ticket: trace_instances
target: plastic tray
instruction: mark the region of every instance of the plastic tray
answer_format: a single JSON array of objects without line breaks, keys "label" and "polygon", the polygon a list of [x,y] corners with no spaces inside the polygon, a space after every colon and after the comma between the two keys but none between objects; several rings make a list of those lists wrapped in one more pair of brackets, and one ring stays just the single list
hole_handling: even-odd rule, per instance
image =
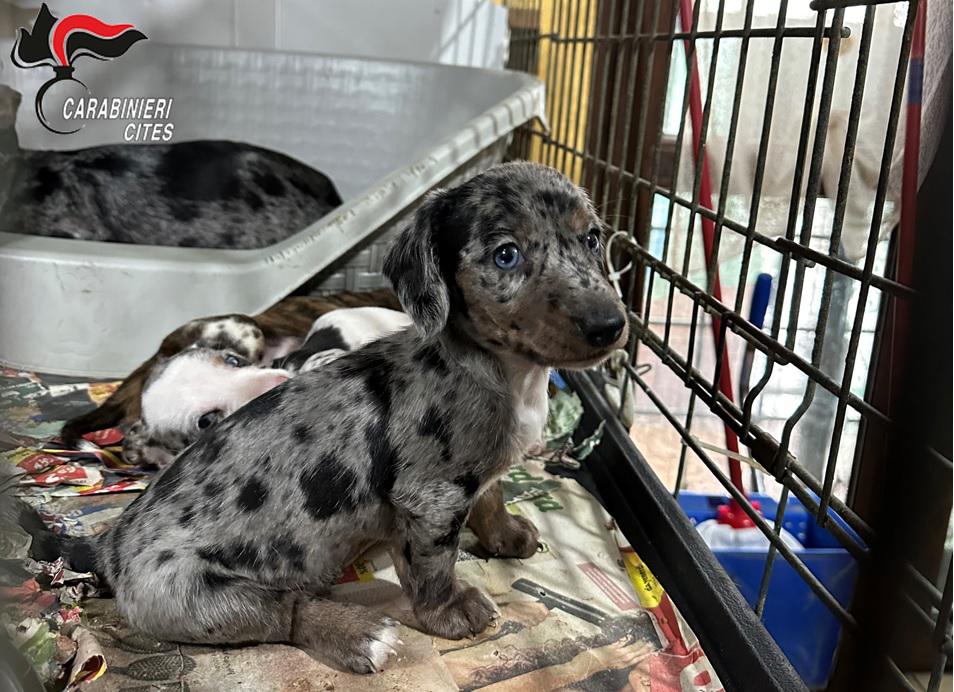
[{"label": "plastic tray", "polygon": [[[257,313],[320,274],[326,289],[359,289],[380,284],[381,236],[432,187],[473,173],[499,160],[511,131],[544,112],[544,85],[523,73],[461,67],[291,53],[184,47],[145,42],[109,64],[83,59],[76,73],[96,96],[172,96],[175,140],[226,139],[248,142],[284,152],[329,174],[346,202],[334,212],[279,243],[259,250],[218,250],[126,245],[0,233],[0,361],[7,365],[46,372],[92,376],[124,376],[154,351],[162,336],[193,317],[229,312]],[[121,141],[121,124],[95,122],[74,135],[58,136],[42,130],[33,112],[33,97],[49,69],[15,69],[5,56],[0,80],[24,93],[16,126],[22,148],[71,149]],[[0,45],[0,54],[10,56],[10,43]]]}]

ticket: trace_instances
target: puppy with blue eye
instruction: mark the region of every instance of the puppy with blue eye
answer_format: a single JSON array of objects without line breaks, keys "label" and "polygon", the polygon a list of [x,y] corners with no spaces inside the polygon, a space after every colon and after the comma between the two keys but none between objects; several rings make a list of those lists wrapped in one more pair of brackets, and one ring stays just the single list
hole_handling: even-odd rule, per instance
[{"label": "puppy with blue eye", "polygon": [[[158,362],[142,387],[140,418],[126,429],[122,450],[126,461],[140,466],[163,468],[171,463],[178,454],[208,429],[247,403],[298,373],[307,372],[327,364],[350,351],[409,326],[412,321],[403,313],[385,308],[367,306],[332,310],[317,318],[300,346],[294,351],[275,360],[269,368],[261,368],[229,348],[193,347]],[[229,346],[221,342],[216,346]]]},{"label": "puppy with blue eye", "polygon": [[147,468],[163,468],[171,464],[178,454],[207,430],[246,403],[286,381],[292,375],[284,369],[254,367],[252,362],[234,352],[206,347],[196,347],[157,362],[143,386],[139,419],[124,430],[123,455],[127,462]]},{"label": "puppy with blue eye", "polygon": [[155,352],[124,379],[120,385],[101,406],[66,421],[59,434],[63,443],[74,448],[80,444],[80,438],[87,433],[119,425],[126,431],[140,419],[140,407],[143,387],[157,366],[180,353],[196,348],[230,352],[256,366],[263,366],[300,348],[317,318],[333,310],[372,306],[399,310],[400,305],[390,288],[361,292],[341,292],[324,296],[289,296],[258,315],[229,314],[192,320],[166,335]]},{"label": "puppy with blue eye", "polygon": [[368,542],[387,543],[417,628],[453,640],[483,631],[495,617],[495,606],[482,591],[455,576],[460,530],[466,521],[491,555],[528,557],[536,550],[537,532],[530,522],[505,511],[498,478],[540,438],[547,413],[548,369],[593,367],[627,341],[626,313],[609,280],[600,251],[600,222],[586,194],[554,169],[520,161],[495,167],[454,189],[431,193],[389,250],[384,269],[414,325],[277,386],[216,425],[176,459],[124,512],[112,529],[90,541],[65,546],[75,569],[93,569],[113,588],[119,613],[131,624],[160,639],[203,643],[290,642],[355,673],[380,670],[398,643],[395,621],[358,604],[331,600],[328,592],[344,565]]}]

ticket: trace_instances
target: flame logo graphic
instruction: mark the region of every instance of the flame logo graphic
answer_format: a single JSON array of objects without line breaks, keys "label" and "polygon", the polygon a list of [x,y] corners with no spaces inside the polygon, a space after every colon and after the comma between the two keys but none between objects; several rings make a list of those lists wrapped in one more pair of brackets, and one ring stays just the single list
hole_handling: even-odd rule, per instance
[{"label": "flame logo graphic", "polygon": [[43,3],[30,31],[20,27],[11,55],[12,62],[19,68],[53,67],[54,77],[41,86],[36,95],[35,108],[39,121],[50,131],[59,134],[69,134],[79,130],[62,131],[52,128],[43,112],[42,100],[48,89],[58,81],[73,80],[86,88],[82,82],[73,77],[75,60],[81,56],[89,56],[99,60],[110,60],[125,54],[133,44],[148,37],[131,24],[108,24],[90,15],[76,14],[57,19]]}]

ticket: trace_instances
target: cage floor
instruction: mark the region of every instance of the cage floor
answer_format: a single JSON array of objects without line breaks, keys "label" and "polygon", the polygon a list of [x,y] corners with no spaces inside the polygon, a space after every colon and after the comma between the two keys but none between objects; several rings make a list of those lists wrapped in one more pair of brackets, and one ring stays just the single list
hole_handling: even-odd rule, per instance
[{"label": "cage floor", "polygon": [[[110,598],[82,598],[80,627],[91,633],[105,660],[105,674],[83,687],[91,692],[122,690],[146,684],[165,689],[222,690],[422,689],[546,690],[569,687],[596,690],[634,689],[655,692],[721,689],[695,639],[677,614],[679,645],[671,645],[672,629],[661,629],[649,602],[640,601],[625,565],[632,565],[632,551],[598,502],[575,481],[547,473],[539,461],[527,460],[513,467],[503,483],[510,511],[530,517],[540,529],[543,548],[531,560],[481,560],[472,535],[463,537],[457,568],[460,576],[486,589],[500,609],[498,623],[477,637],[457,642],[434,638],[402,624],[400,652],[380,675],[354,676],[325,666],[293,646],[265,645],[230,648],[177,645],[155,641],[122,622]],[[6,462],[24,466],[58,432],[61,422],[107,397],[118,383],[37,374],[7,369],[0,371],[0,443]],[[21,491],[71,533],[92,535],[105,529],[148,482],[150,478],[103,458],[105,462],[74,459],[74,464],[96,470],[103,478],[94,488],[65,484],[21,486]],[[386,552],[369,553],[347,568],[335,589],[336,597],[365,603],[409,624],[414,622]],[[90,658],[88,650],[65,665],[61,673],[69,675]],[[31,601],[22,605],[30,617],[43,619]],[[15,603],[12,618],[25,614]],[[34,593],[26,583],[24,593]]]}]

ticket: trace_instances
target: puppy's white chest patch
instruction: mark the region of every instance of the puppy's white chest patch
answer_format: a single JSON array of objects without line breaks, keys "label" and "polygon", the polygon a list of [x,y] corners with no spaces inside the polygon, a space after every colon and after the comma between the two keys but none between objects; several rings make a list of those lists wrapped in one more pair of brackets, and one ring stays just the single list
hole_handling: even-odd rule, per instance
[{"label": "puppy's white chest patch", "polygon": [[521,455],[532,447],[543,442],[543,431],[548,413],[548,404],[547,385],[549,377],[549,370],[543,367],[510,361],[504,361],[504,368],[509,380],[514,409],[515,423],[515,441]]}]

